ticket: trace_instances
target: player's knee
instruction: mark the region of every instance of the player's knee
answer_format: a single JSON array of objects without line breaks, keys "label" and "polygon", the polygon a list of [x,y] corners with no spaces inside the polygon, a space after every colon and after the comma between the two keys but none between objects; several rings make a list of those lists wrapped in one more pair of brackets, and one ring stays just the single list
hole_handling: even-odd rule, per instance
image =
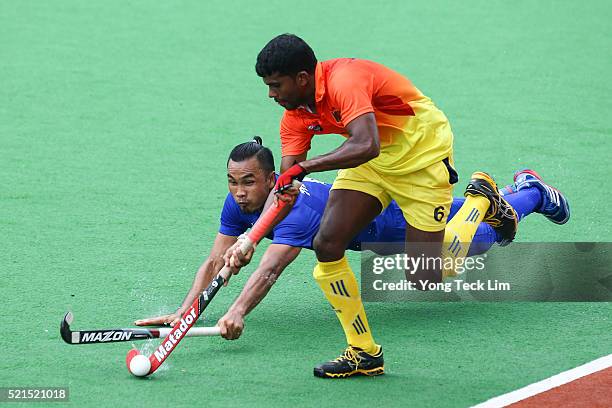
[{"label": "player's knee", "polygon": [[318,260],[325,262],[336,260],[342,257],[344,253],[345,248],[338,244],[338,242],[332,239],[324,234],[319,233],[315,237],[313,241],[313,248],[316,254]]}]

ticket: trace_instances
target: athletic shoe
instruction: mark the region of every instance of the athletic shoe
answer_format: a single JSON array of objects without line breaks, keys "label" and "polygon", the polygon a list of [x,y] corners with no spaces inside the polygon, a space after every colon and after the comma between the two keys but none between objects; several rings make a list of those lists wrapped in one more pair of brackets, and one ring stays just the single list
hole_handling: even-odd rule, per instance
[{"label": "athletic shoe", "polygon": [[518,226],[518,217],[516,212],[513,208],[500,194],[493,178],[486,173],[482,172],[474,172],[463,196],[478,196],[488,198],[490,205],[484,218],[484,222],[492,226],[501,238],[500,246],[505,246],[514,240]]},{"label": "athletic shoe", "polygon": [[554,223],[559,224],[564,224],[570,219],[570,209],[568,200],[560,191],[544,182],[537,172],[529,169],[524,169],[516,172],[514,176],[515,184],[518,191],[528,188],[533,187],[537,188],[541,193],[542,199],[542,205],[535,211],[542,214]]},{"label": "athletic shoe", "polygon": [[376,354],[371,355],[356,347],[349,346],[340,357],[320,365],[314,368],[314,375],[323,378],[343,378],[356,375],[375,376],[384,374],[384,362],[382,348],[381,346]]}]

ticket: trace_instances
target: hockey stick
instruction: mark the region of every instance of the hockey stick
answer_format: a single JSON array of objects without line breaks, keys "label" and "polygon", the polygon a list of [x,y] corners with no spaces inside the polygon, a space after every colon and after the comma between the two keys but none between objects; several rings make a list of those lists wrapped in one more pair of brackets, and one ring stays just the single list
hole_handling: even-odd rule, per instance
[{"label": "hockey stick", "polygon": [[[162,328],[154,328],[150,329],[140,328],[104,329],[98,330],[81,330],[75,331],[71,330],[70,325],[74,319],[73,314],[69,311],[64,317],[60,326],[60,334],[64,341],[69,344],[84,344],[107,343],[121,342],[166,337],[172,329],[168,327]],[[205,336],[216,336],[220,334],[220,327],[193,327],[184,335],[188,337]]]},{"label": "hockey stick", "polygon": [[[164,339],[156,350],[148,358],[148,363],[140,357],[138,357],[138,363],[145,363],[149,365],[148,370],[144,369],[138,373],[132,371],[132,367],[131,363],[133,359],[141,354],[136,348],[129,351],[126,357],[126,364],[130,372],[135,375],[142,376],[146,376],[154,373],[169,356],[183,338],[185,334],[193,325],[218,291],[223,285],[230,275],[230,269],[224,266],[218,274],[209,285],[195,300],[182,316],[181,320],[173,327],[171,331]],[[275,225],[278,215],[287,203],[279,199],[276,206],[272,205],[257,221],[245,238],[240,247],[241,253],[246,253],[265,236],[269,229]],[[299,182],[294,182],[294,187],[299,187]]]}]

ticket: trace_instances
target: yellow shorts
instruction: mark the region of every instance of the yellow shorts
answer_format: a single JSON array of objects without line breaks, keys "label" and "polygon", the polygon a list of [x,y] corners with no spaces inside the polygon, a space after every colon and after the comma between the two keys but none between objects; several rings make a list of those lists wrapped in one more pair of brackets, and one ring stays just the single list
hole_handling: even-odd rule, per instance
[{"label": "yellow shorts", "polygon": [[333,184],[332,189],[343,189],[360,191],[375,197],[381,202],[383,209],[394,199],[402,210],[404,217],[408,224],[420,230],[431,232],[441,231],[445,228],[447,219],[452,201],[452,186],[457,180],[457,174],[453,167],[452,153],[448,158],[411,173],[403,175],[389,175],[376,170],[368,163],[363,164],[355,168],[340,170],[336,179]]}]

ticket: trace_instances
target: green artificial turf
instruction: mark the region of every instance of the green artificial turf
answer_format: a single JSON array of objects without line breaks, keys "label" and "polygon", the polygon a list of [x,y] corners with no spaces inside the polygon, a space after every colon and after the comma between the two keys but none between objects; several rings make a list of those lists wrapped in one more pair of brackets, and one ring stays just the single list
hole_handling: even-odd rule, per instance
[{"label": "green artificial turf", "polygon": [[[518,241],[610,241],[612,212],[608,191],[612,98],[608,78],[612,64],[612,45],[608,31],[612,8],[607,1],[573,2],[482,1],[386,2],[315,1],[307,3],[194,1],[0,2],[0,286],[2,293],[3,358],[0,364],[0,386],[69,386],[72,406],[343,406],[347,405],[465,407],[612,352],[611,303],[374,303],[366,305],[374,335],[385,348],[387,376],[330,381],[312,378],[312,366],[337,355],[345,345],[338,322],[311,277],[314,255],[306,250],[285,272],[266,300],[248,317],[245,335],[234,343],[215,338],[185,340],[158,373],[147,379],[136,379],[126,371],[124,360],[129,344],[70,346],[61,341],[57,327],[64,312],[73,310],[76,329],[130,326],[132,320],[176,309],[217,234],[220,207],[226,194],[225,167],[228,150],[258,133],[279,159],[278,121],[283,110],[267,98],[267,90],[253,70],[256,55],[269,39],[282,32],[296,32],[311,44],[319,58],[356,57],[377,60],[405,74],[447,114],[455,132],[455,159],[462,188],[473,170],[489,171],[503,184],[510,181],[514,169],[532,167],[568,195],[573,210],[571,223],[560,227],[535,214],[520,225]],[[239,292],[252,266],[223,289],[207,311],[207,324],[212,326]],[[313,141],[313,154],[329,151],[343,140],[337,136],[320,136]],[[333,171],[318,178],[333,181]],[[349,257],[357,268],[359,255]]]}]

